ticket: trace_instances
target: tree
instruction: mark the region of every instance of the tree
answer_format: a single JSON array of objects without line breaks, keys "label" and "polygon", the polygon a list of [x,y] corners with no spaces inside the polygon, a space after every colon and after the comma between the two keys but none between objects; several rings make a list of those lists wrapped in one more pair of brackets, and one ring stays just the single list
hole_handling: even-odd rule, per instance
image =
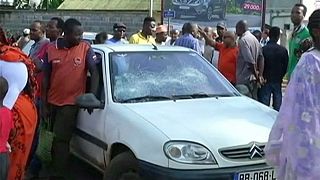
[{"label": "tree", "polygon": [[15,8],[18,9],[28,9],[32,8],[39,9],[56,9],[62,4],[64,0],[42,0],[39,6],[37,7],[32,7],[32,0],[15,0],[14,3]]},{"label": "tree", "polygon": [[65,1],[63,0],[43,0],[42,3],[41,9],[56,9]]}]

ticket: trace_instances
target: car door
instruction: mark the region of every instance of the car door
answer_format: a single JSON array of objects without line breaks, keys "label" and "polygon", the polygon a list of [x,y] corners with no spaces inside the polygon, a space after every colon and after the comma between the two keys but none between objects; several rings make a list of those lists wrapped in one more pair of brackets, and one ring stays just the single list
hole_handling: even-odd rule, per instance
[{"label": "car door", "polygon": [[[106,110],[105,106],[101,109],[94,109],[92,113],[88,113],[88,111],[84,109],[80,109],[78,116],[77,128],[76,128],[74,136],[71,143],[71,149],[74,154],[82,159],[87,161],[98,168],[103,168],[105,164],[104,159],[104,153],[107,149],[107,145],[105,141],[105,126]],[[100,72],[100,79],[98,97],[97,97],[102,103],[106,102],[106,97],[105,85],[103,80],[104,79],[103,67],[105,67],[105,54],[102,50],[94,49],[94,50],[99,61],[98,68]],[[89,75],[88,80],[91,79]]]}]

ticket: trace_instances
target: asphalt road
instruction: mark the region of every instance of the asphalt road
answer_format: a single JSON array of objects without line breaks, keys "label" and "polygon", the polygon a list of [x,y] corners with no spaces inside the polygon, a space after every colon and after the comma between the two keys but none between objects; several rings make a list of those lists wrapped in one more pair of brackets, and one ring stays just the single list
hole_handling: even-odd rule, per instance
[{"label": "asphalt road", "polygon": [[[261,25],[261,18],[260,16],[250,15],[243,15],[227,14],[225,20],[222,20],[217,17],[217,18],[210,21],[203,20],[194,16],[183,16],[179,19],[171,19],[170,21],[170,25],[174,25],[172,26],[177,29],[181,29],[184,23],[189,22],[193,22],[198,24],[199,25],[204,27],[207,26],[215,27],[218,22],[225,22],[226,26],[227,24],[228,29],[233,30],[236,24],[239,20],[247,20],[248,23],[250,27],[255,28],[259,28]],[[168,20],[169,19],[164,19],[164,23],[167,24]]]},{"label": "asphalt road", "polygon": [[[90,166],[85,163],[77,158],[73,156],[71,158],[71,163],[70,167],[65,171],[71,171],[71,172],[74,176],[75,180],[101,180],[103,179],[103,175],[101,172]],[[37,179],[35,180],[48,180],[48,175],[46,171],[47,170],[42,170],[41,174],[40,172],[40,177]]]},{"label": "asphalt road", "polygon": [[82,161],[76,158],[77,157],[72,157],[72,161],[70,169],[72,171],[76,178],[76,180],[102,180],[103,176],[101,172],[100,172],[94,168],[93,168]]}]

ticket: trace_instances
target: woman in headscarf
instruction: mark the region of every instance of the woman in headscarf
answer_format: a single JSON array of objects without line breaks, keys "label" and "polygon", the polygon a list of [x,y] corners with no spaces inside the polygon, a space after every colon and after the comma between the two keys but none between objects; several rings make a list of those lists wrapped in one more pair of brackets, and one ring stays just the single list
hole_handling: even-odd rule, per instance
[{"label": "woman in headscarf", "polygon": [[32,143],[37,121],[37,112],[34,103],[35,92],[38,88],[33,74],[35,70],[35,67],[31,60],[23,53],[18,49],[9,46],[2,29],[0,26],[0,75],[6,78],[9,85],[9,89],[3,104],[8,108],[12,110],[14,118],[14,127],[9,140],[12,150],[10,154],[10,163],[8,180],[20,180],[24,178],[25,167],[27,162]]},{"label": "woman in headscarf", "polygon": [[303,54],[291,77],[291,80],[286,90],[285,97],[276,121],[271,131],[268,142],[265,149],[266,159],[269,164],[275,167],[277,175],[277,180],[320,180],[320,10],[316,10],[310,17],[308,27],[314,43],[314,48],[309,50]]}]

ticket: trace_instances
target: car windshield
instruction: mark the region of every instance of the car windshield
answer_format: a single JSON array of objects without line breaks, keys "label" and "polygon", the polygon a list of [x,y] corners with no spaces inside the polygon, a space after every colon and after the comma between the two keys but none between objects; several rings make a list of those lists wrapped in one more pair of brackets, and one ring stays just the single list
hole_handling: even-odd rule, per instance
[{"label": "car windshield", "polygon": [[225,79],[207,62],[195,52],[168,52],[160,51],[156,52],[118,52],[110,54],[110,69],[113,100],[116,102],[125,103],[131,103],[153,101],[155,101],[201,98],[212,97],[222,97],[235,96],[239,95]]}]

